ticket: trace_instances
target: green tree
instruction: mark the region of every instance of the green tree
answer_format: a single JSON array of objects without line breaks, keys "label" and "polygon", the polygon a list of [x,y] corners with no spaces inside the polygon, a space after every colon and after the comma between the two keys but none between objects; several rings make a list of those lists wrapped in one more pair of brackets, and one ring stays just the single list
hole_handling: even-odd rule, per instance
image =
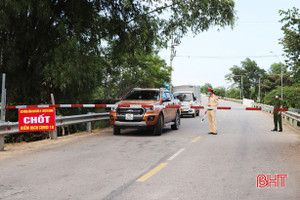
[{"label": "green tree", "polygon": [[226,97],[238,99],[240,99],[240,94],[241,90],[238,88],[231,87],[230,89],[226,91]]},{"label": "green tree", "polygon": [[282,69],[282,73],[287,73],[287,71],[288,67],[284,65],[284,64],[280,62],[281,63],[276,63],[272,64],[269,70],[268,71],[269,74],[281,74],[281,67]]},{"label": "green tree", "polygon": [[[294,84],[294,80],[292,76],[291,78],[291,72],[286,69],[288,68],[281,63],[274,63],[274,65],[273,63],[268,71],[268,74],[265,75],[261,81],[261,96],[262,100],[263,98],[268,92],[272,91],[278,87],[276,86],[281,86],[281,71],[280,67],[283,67],[282,73],[283,72],[282,76],[284,88],[286,86],[293,86]],[[286,92],[284,92],[284,97],[286,94]]]},{"label": "green tree", "polygon": [[[217,26],[221,27],[232,26],[235,20],[234,11],[234,1],[230,0],[192,0],[182,1],[178,0],[164,1],[150,0],[146,1],[134,0],[89,0],[71,1],[17,0],[0,0],[0,71],[7,73],[7,102],[11,104],[32,104],[49,103],[49,93],[54,93],[57,103],[63,103],[90,102],[99,88],[114,90],[110,86],[126,88],[138,85],[155,87],[168,80],[169,69],[156,56],[156,52],[161,48],[165,47],[172,34],[176,37],[182,37],[190,30],[195,34],[207,30],[212,26]],[[133,80],[146,74],[151,74],[141,82]],[[120,85],[114,85],[113,79],[117,81]],[[123,90],[115,89],[116,93]]]},{"label": "green tree", "polygon": [[213,88],[211,84],[209,83],[205,83],[201,88],[201,93],[205,93],[205,95],[208,91],[208,88]]},{"label": "green tree", "polygon": [[[283,104],[285,108],[300,108],[300,92],[299,87],[293,86],[287,86],[283,88],[283,90],[285,94],[283,101]],[[276,88],[271,91],[265,96],[264,101],[265,104],[272,105],[274,101],[276,93],[280,93],[281,92],[281,88],[282,87],[278,86]]]},{"label": "green tree", "polygon": [[[225,79],[231,82],[232,82],[240,88],[243,81],[242,89],[243,91],[243,97],[248,98],[256,99],[257,95],[258,88],[259,78],[264,76],[265,74],[265,70],[260,68],[259,67],[256,63],[256,62],[251,60],[247,57],[244,61],[241,62],[241,67],[235,65],[231,68],[230,69],[231,73],[225,75]],[[255,93],[250,90],[255,87]],[[241,82],[241,78],[243,79]],[[234,75],[234,77],[231,76]]]},{"label": "green tree", "polygon": [[287,11],[280,10],[279,13],[283,18],[281,19],[281,23],[286,23],[282,26],[281,30],[283,31],[284,36],[280,39],[280,43],[281,45],[282,43],[285,54],[286,58],[287,56],[286,62],[287,66],[291,66],[294,75],[295,83],[300,84],[300,27],[300,15],[299,8],[293,7],[292,9],[288,9]]},{"label": "green tree", "polygon": [[[105,73],[107,74],[107,78],[103,80],[102,86],[98,88],[98,92],[96,98],[105,100],[116,99],[125,95],[129,91],[133,88],[158,88],[165,87],[164,84],[166,82],[170,82],[170,78],[171,68],[166,65],[165,61],[160,59],[158,56],[150,55],[131,57],[125,61],[122,61],[122,66],[117,66],[116,64],[112,64],[112,66],[105,69],[114,69],[112,70],[107,70]],[[124,59],[128,58],[125,55]]]},{"label": "green tree", "polygon": [[98,67],[100,58],[97,43],[97,38],[95,34],[98,32],[97,21],[97,14],[99,10],[96,2],[88,1],[53,1],[33,0],[29,1],[25,0],[2,0],[0,3],[0,53],[1,57],[0,62],[0,66],[1,72],[7,73],[7,102],[11,104],[30,104],[49,103],[49,97],[50,93],[54,93],[58,103],[61,102],[71,101],[76,102],[86,100],[101,77],[101,68]]},{"label": "green tree", "polygon": [[[267,78],[269,80],[268,83],[267,87],[267,91],[269,91],[276,88],[276,86],[281,85],[281,74],[277,74],[271,73],[264,77]],[[283,76],[283,80],[284,86],[290,86],[294,84],[294,80],[291,76],[291,72],[287,72],[282,75]]]},{"label": "green tree", "polygon": [[225,97],[226,93],[226,91],[225,87],[216,87],[215,89],[214,87],[215,93],[218,97],[219,96]]}]

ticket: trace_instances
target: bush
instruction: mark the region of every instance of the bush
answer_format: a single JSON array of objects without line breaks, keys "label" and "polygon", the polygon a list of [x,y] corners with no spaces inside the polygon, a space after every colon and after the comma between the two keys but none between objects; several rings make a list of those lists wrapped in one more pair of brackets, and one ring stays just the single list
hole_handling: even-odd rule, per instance
[{"label": "bush", "polygon": [[213,89],[215,89],[215,93],[218,97],[219,96],[225,97],[225,93],[226,93],[225,87],[218,87]]},{"label": "bush", "polygon": [[240,99],[240,89],[238,88],[230,88],[230,90],[226,91],[226,97],[238,99]]},{"label": "bush", "polygon": [[[287,87],[283,87],[283,107],[290,108],[300,108],[300,92],[299,87],[293,86],[285,86]],[[276,89],[275,89],[271,91],[264,97],[263,101],[264,103],[269,105],[273,105],[273,101],[274,103],[276,93],[280,93],[281,91],[281,87],[277,85]]]}]

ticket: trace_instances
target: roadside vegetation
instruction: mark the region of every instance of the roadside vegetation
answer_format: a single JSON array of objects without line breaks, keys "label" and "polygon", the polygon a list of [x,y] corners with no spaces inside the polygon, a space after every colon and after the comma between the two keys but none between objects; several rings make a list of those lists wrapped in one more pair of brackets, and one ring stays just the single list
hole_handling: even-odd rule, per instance
[{"label": "roadside vegetation", "polygon": [[[157,54],[162,48],[166,48],[172,36],[177,40],[191,31],[196,35],[212,27],[221,27],[234,26],[235,19],[234,0],[212,0],[208,1],[198,0],[170,0],[166,1],[154,0],[141,1],[137,0],[95,0],[65,1],[55,0],[51,1],[37,0],[0,0],[0,72],[6,74],[7,105],[22,105],[51,104],[50,93],[54,94],[56,104],[72,103],[77,104],[81,103],[112,102],[134,87],[163,87],[170,82],[170,76],[172,69]],[[69,115],[84,111],[72,109],[58,109],[58,114]],[[17,121],[17,111],[7,111],[6,121]]]},{"label": "roadside vegetation", "polygon": [[[281,93],[281,71],[282,69],[283,91],[283,101],[284,107],[291,108],[300,108],[300,28],[300,13],[298,8],[293,8],[286,11],[280,10],[279,13],[282,18],[281,21],[283,25],[281,29],[282,29],[284,36],[279,39],[279,43],[283,46],[285,61],[284,63],[275,63],[271,65],[268,71],[266,71],[258,66],[255,61],[248,58],[241,62],[240,66],[236,65],[230,68],[230,73],[225,75],[225,79],[232,84],[230,88],[220,87],[213,88],[216,90],[216,94],[220,96],[240,99],[241,95],[245,98],[252,99],[256,102],[260,101],[262,103],[272,105],[276,93]],[[206,93],[208,87],[212,87],[211,83],[207,83],[202,87],[201,91]],[[241,74],[243,80],[241,82]],[[242,95],[241,92],[241,87],[242,89]]]}]

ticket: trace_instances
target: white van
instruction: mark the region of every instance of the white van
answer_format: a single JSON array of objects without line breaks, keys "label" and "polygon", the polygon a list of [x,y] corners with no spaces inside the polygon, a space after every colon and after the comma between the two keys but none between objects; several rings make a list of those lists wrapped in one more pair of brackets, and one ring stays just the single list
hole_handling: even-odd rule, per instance
[{"label": "white van", "polygon": [[177,86],[173,87],[173,92],[174,98],[180,100],[181,104],[183,106],[181,110],[181,115],[191,115],[194,117],[199,116],[200,112],[200,110],[198,109],[192,109],[187,107],[192,106],[200,106],[201,104],[201,95],[200,86],[187,85],[183,85],[181,86]]}]

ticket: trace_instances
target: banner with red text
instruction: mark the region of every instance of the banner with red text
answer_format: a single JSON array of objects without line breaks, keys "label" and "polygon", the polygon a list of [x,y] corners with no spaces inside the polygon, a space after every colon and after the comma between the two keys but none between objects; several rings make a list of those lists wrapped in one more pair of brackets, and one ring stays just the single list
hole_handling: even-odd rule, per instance
[{"label": "banner with red text", "polygon": [[20,132],[43,131],[54,131],[56,127],[55,112],[55,108],[29,108],[27,109],[19,109],[19,130]]}]

